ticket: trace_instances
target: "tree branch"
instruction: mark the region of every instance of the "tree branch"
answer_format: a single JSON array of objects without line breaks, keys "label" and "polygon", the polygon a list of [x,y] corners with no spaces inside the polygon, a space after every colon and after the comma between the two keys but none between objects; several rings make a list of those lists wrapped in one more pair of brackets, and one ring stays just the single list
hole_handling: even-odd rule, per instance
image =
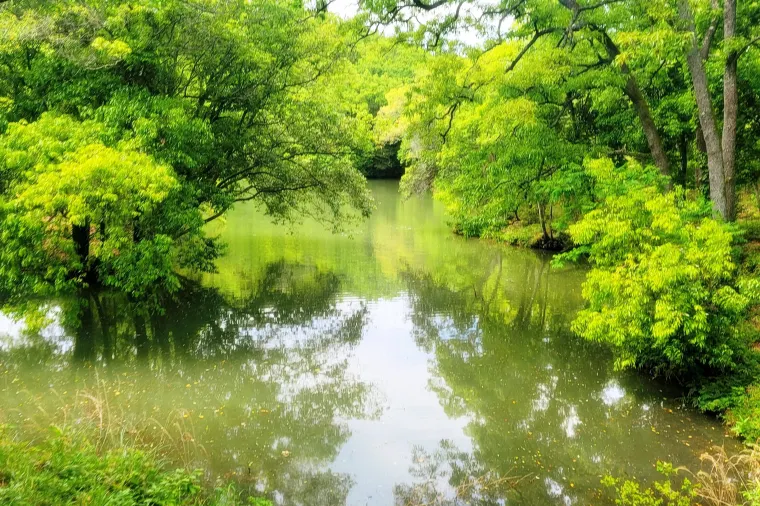
[{"label": "tree branch", "polygon": [[518,54],[515,58],[505,70],[505,73],[512,71],[527,52],[538,40],[539,38],[553,32],[557,30],[554,28],[548,28],[540,30],[536,29],[533,36]]}]

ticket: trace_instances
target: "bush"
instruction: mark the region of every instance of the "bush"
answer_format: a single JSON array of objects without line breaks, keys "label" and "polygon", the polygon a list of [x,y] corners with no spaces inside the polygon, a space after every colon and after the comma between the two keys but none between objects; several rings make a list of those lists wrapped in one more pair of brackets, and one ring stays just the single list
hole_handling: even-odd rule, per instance
[{"label": "bush", "polygon": [[696,383],[706,376],[731,373],[746,366],[754,333],[747,321],[748,310],[760,294],[760,283],[756,278],[739,276],[735,255],[735,228],[713,218],[710,204],[701,197],[689,198],[681,189],[664,193],[658,185],[656,173],[632,162],[617,170],[608,159],[587,164],[603,198],[602,203],[569,229],[573,242],[581,247],[570,253],[560,256],[560,260],[587,255],[592,267],[582,290],[588,306],[579,312],[573,326],[575,331],[586,339],[608,343],[615,349],[617,368],[636,367],[667,375],[677,375]]},{"label": "bush", "polygon": [[[715,447],[713,451],[701,455],[701,469],[695,473],[684,468],[674,468],[671,464],[658,462],[656,469],[664,475],[664,480],[656,482],[647,488],[635,481],[629,480],[624,481],[607,476],[601,482],[614,491],[615,503],[620,506],[689,506],[693,504],[701,504],[709,506],[760,506],[760,450],[756,447],[751,447],[739,453],[729,456],[723,447]],[[691,481],[688,477],[678,478],[678,473],[691,475]]]},{"label": "bush", "polygon": [[614,490],[615,494],[615,504],[619,506],[691,506],[693,500],[697,495],[694,485],[685,477],[680,484],[674,485],[673,481],[678,470],[673,468],[669,463],[657,462],[657,470],[664,475],[667,479],[654,483],[650,488],[644,488],[637,482],[630,480],[621,481],[610,476],[603,477],[602,484]]},{"label": "bush", "polygon": [[755,443],[760,442],[760,385],[753,385],[743,390],[743,394],[729,407],[726,415],[726,419],[732,427],[732,431],[744,439]]}]

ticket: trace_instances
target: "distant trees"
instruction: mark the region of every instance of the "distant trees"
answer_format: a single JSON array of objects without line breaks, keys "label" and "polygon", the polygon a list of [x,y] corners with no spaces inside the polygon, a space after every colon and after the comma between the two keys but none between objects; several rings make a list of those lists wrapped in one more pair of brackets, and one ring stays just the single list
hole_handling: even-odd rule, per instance
[{"label": "distant trees", "polygon": [[[457,128],[478,128],[478,121],[492,127],[498,119],[491,110],[519,98],[529,101],[555,135],[576,145],[584,144],[583,154],[593,156],[601,150],[612,156],[637,155],[641,149],[649,153],[648,159],[676,183],[701,185],[703,163],[708,175],[711,200],[716,213],[728,221],[736,217],[736,181],[758,178],[757,164],[737,172],[736,161],[742,152],[757,152],[756,141],[739,133],[754,130],[759,88],[752,83],[759,56],[754,48],[760,37],[757,30],[760,7],[755,4],[737,5],[735,0],[717,1],[640,2],[636,0],[535,2],[530,0],[507,0],[495,4],[470,1],[366,0],[363,4],[374,22],[407,25],[414,15],[425,13],[426,24],[416,24],[415,37],[439,51],[441,60],[458,59],[459,70],[448,74],[447,90],[424,83],[411,93],[430,104],[427,128],[452,141]],[[478,30],[485,43],[484,49],[459,51],[461,58],[447,54],[447,36],[463,29]],[[521,144],[526,130],[504,124],[501,134],[504,143]],[[744,117],[738,97],[755,112]],[[472,116],[466,104],[482,104],[489,101]],[[444,167],[445,161],[428,159],[424,164]],[[485,60],[499,66],[485,75]],[[484,160],[480,167],[487,172],[494,168]],[[536,158],[530,157],[528,163],[535,173]],[[521,163],[510,164],[516,173]],[[492,159],[502,159],[491,151]],[[497,185],[497,180],[482,186]]]}]

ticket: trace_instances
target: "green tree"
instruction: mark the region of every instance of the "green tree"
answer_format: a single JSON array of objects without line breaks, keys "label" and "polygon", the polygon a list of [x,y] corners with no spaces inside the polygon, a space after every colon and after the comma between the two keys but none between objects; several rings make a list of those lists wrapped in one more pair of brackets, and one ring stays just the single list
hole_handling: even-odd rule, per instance
[{"label": "green tree", "polygon": [[[486,51],[515,43],[519,48],[501,69],[509,74],[521,66],[533,66],[529,55],[546,52],[549,47],[560,51],[573,77],[585,76],[588,80],[574,79],[572,103],[584,95],[593,99],[595,112],[612,94],[623,95],[639,123],[639,145],[643,139],[652,161],[665,175],[674,175],[673,161],[678,159],[684,174],[690,152],[693,159],[706,158],[711,198],[716,213],[729,221],[735,218],[736,153],[753,145],[753,140],[739,146],[737,132],[752,121],[739,125],[739,96],[747,97],[742,87],[749,83],[751,72],[742,62],[756,57],[744,57],[758,40],[757,25],[758,7],[754,4],[738,5],[732,0],[718,1],[640,2],[635,0],[591,2],[568,0],[549,2],[502,1],[495,4],[475,1],[367,0],[362,3],[372,22],[414,27],[418,40],[444,52],[462,48],[449,41],[459,30],[468,29],[479,34]],[[462,93],[447,96],[446,119],[453,121]],[[619,115],[614,111],[606,111],[607,118],[595,116],[593,122],[605,122],[616,130],[627,124],[609,121]],[[562,76],[552,73],[534,83],[537,88]],[[714,109],[723,109],[722,132],[716,115]],[[428,22],[412,23],[421,13]],[[602,140],[607,135],[592,136],[585,139]],[[461,83],[463,94],[467,96],[467,83]],[[674,129],[674,120],[683,125]],[[694,141],[687,140],[691,132]]]},{"label": "green tree", "polygon": [[[1,200],[7,208],[32,198],[14,211],[20,221],[53,212],[68,216],[57,232],[52,249],[43,241],[31,242],[22,234],[38,232],[5,230],[16,240],[26,242],[25,257],[4,270],[4,287],[15,291],[52,282],[56,288],[105,282],[136,294],[162,278],[172,287],[172,269],[188,267],[210,270],[220,247],[204,234],[204,224],[225,214],[236,202],[256,201],[277,221],[293,221],[308,213],[337,228],[371,211],[371,201],[362,174],[356,170],[357,155],[370,145],[369,117],[331,85],[353,51],[357,33],[354,26],[277,0],[262,3],[201,1],[88,2],[72,0],[57,3],[17,0],[0,6],[0,90],[2,143],[11,149],[24,143],[24,128],[59,117],[68,122],[66,138],[50,141],[57,146],[33,151],[22,162],[3,160]],[[53,262],[51,272],[19,270],[24,261],[44,268],[54,250],[77,253]],[[44,202],[54,189],[46,186],[59,172],[72,179],[56,192],[55,203]],[[23,163],[51,175],[24,180]],[[83,198],[77,194],[105,177],[109,183]],[[108,157],[123,158],[118,166],[109,167]],[[58,136],[42,131],[39,138]],[[100,148],[86,148],[91,139]],[[98,155],[82,164],[96,150]],[[131,230],[132,246],[126,245]]]}]

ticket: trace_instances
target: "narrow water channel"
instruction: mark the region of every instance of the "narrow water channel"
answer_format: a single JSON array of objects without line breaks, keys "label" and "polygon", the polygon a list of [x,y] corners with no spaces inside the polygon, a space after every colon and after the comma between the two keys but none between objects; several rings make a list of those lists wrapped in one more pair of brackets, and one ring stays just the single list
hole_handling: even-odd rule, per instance
[{"label": "narrow water channel", "polygon": [[605,349],[579,340],[568,331],[574,313],[581,303],[582,269],[551,270],[548,255],[452,236],[440,206],[429,198],[400,199],[396,182],[373,182],[378,210],[352,233],[335,235],[309,222],[290,229],[272,225],[253,207],[241,207],[214,229],[230,244],[216,274],[188,281],[175,299],[161,301],[162,310],[149,312],[117,295],[94,294],[88,302],[69,300],[50,301],[41,329],[27,328],[6,315],[0,322],[0,422],[22,426],[71,425],[94,419],[106,429],[158,445],[176,463],[203,469],[208,479],[232,481],[281,505],[304,505],[607,504],[599,482],[606,473],[648,480],[656,478],[654,465],[657,459],[694,467],[701,452],[716,444],[732,444],[717,421],[683,406],[678,394],[638,375],[616,373]]}]

